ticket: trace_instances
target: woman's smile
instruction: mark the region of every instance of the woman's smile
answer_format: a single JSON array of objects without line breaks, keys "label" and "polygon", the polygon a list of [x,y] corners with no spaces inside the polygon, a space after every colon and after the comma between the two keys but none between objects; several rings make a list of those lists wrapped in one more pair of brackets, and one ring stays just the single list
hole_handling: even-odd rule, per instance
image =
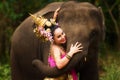
[{"label": "woman's smile", "polygon": [[64,44],[66,41],[66,36],[62,29],[61,28],[57,28],[54,33],[54,39],[55,43],[60,44]]}]

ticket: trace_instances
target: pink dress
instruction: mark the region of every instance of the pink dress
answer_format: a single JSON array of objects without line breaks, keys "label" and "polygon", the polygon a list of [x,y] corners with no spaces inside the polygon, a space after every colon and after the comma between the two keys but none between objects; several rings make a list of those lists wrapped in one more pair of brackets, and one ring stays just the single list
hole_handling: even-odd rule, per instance
[{"label": "pink dress", "polygon": [[[50,66],[51,67],[55,67],[56,65],[55,61],[50,55],[48,58],[48,62]],[[76,72],[73,68],[70,72],[73,79],[74,80],[78,80],[78,77]],[[62,58],[66,55],[62,55],[61,58]]]}]

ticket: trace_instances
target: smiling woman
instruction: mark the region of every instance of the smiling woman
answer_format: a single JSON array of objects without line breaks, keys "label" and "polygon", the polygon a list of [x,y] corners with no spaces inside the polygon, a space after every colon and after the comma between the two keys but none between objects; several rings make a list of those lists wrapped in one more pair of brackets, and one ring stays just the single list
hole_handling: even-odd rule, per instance
[{"label": "smiling woman", "polygon": [[[53,67],[57,66],[58,69],[62,69],[63,67],[67,65],[70,60],[75,53],[82,51],[82,49],[81,51],[82,47],[81,44],[77,42],[75,45],[71,45],[70,51],[67,53],[66,52],[66,46],[65,48],[66,44],[66,38],[65,34],[61,28],[57,28],[54,32],[54,36],[53,39],[54,41],[51,45],[50,55],[48,59],[49,63],[50,66]],[[60,78],[63,77],[65,78],[62,80],[70,80],[66,77],[68,77],[68,74],[75,74],[73,75],[72,76],[73,80],[78,80],[76,72],[72,69],[73,70],[69,70],[71,71],[66,73],[65,72],[66,76],[61,76]],[[54,79],[61,80],[58,78],[60,77]]]},{"label": "smiling woman", "polygon": [[[51,22],[47,20],[47,19],[40,17],[42,18],[33,17],[35,22],[37,23],[36,25],[40,24],[39,25],[38,27],[40,27],[46,32],[47,30],[44,28],[49,27],[49,29],[50,29],[48,33],[52,35],[47,36],[49,37],[45,36],[45,34],[41,33],[41,29],[39,28],[37,30],[38,33],[36,34],[40,35],[39,38],[41,39],[41,37],[46,37],[42,39],[42,40],[48,38],[50,37],[48,36],[52,36],[51,39],[52,37],[52,42],[50,39],[46,39],[49,40],[51,41],[50,52],[48,59],[48,63],[50,67],[55,67],[55,66],[59,69],[61,69],[65,67],[68,63],[74,54],[83,50],[81,49],[83,48],[80,43],[76,42],[76,44],[74,45],[72,44],[70,48],[70,50],[67,54],[66,52],[67,40],[66,35],[62,29],[60,27],[57,22],[53,22],[58,24],[53,24],[51,23],[51,25],[47,26],[46,22]],[[46,78],[43,80],[50,80],[48,79],[57,80],[70,80],[69,78],[70,74],[72,76],[71,79],[76,80],[78,80],[77,74],[73,68],[71,71],[70,69],[70,71],[63,74],[56,78]],[[58,9],[55,12],[53,17],[54,21],[56,21]],[[69,77],[68,75],[69,73]]]}]

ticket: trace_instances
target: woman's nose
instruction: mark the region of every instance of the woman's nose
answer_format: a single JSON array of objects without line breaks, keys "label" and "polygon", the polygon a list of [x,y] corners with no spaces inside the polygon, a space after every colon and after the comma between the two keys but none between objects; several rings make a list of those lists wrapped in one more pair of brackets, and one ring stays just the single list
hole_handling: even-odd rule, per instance
[{"label": "woman's nose", "polygon": [[62,35],[62,38],[65,38],[65,35]]}]

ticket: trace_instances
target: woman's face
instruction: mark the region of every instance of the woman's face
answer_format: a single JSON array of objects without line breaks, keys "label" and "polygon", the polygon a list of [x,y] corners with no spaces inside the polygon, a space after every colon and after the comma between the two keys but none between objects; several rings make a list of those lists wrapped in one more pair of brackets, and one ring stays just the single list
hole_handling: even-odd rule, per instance
[{"label": "woman's face", "polygon": [[56,30],[55,28],[54,35],[54,42],[57,44],[62,44],[66,43],[66,38],[65,34],[61,28],[57,28]]}]

